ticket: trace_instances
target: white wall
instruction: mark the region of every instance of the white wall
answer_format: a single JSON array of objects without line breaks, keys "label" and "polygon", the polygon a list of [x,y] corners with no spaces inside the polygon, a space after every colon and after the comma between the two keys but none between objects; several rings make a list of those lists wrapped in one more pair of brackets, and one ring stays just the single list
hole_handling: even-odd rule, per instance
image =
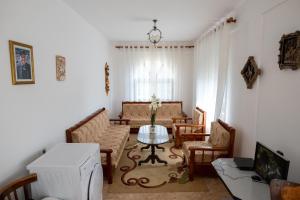
[{"label": "white wall", "polygon": [[[295,181],[300,181],[300,158],[299,160],[300,147],[299,143],[300,139],[299,129],[300,119],[300,91],[298,87],[300,84],[300,70],[295,71],[289,70],[280,70],[278,66],[279,42],[282,35],[293,32],[300,29],[300,0],[247,0],[235,10],[238,22],[232,35],[233,39],[228,87],[229,91],[228,100],[228,122],[237,128],[236,149],[236,154],[240,155],[253,157],[255,149],[255,141],[260,141],[269,147],[274,150],[281,150],[291,162],[289,174],[289,179]],[[247,89],[240,72],[246,61],[249,56],[254,56],[263,73],[258,79],[251,90]]]},{"label": "white wall", "polygon": [[[25,166],[40,154],[43,149],[65,141],[65,129],[69,127],[100,107],[110,107],[110,98],[105,96],[104,85],[104,64],[109,58],[109,42],[96,30],[65,4],[59,0],[28,0],[24,1],[12,0],[0,0],[0,128],[0,185],[10,179],[25,173]],[[35,73],[36,81],[35,85],[11,85],[11,78],[8,40],[13,40],[32,45],[34,52]],[[66,57],[66,80],[61,82],[56,81],[55,68],[55,57],[58,54]]]}]

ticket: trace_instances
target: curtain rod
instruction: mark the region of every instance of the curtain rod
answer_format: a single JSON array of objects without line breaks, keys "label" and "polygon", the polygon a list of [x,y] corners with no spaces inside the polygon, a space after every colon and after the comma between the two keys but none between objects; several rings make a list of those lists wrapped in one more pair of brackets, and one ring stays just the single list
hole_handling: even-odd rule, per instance
[{"label": "curtain rod", "polygon": [[228,17],[230,18],[227,18],[226,22],[229,23],[236,23],[238,21],[234,18],[232,17]]},{"label": "curtain rod", "polygon": [[233,24],[237,22],[237,19],[233,17],[231,17],[227,18],[228,19],[221,21],[223,22],[217,23],[213,26],[200,36],[200,38],[204,37],[209,33],[212,31],[216,32],[219,27],[220,29],[220,27],[225,25],[225,23],[229,24],[233,23]]},{"label": "curtain rod", "polygon": [[[158,49],[165,48],[176,48],[174,49],[179,48],[194,48],[194,45],[175,45],[171,46],[173,45],[169,46],[165,45],[163,46],[157,46],[154,48],[160,48]],[[136,48],[134,49],[139,48],[145,48],[147,49],[151,47],[152,46],[142,46],[132,45],[134,46],[130,45],[125,45],[127,46],[116,46],[114,47],[118,49],[125,48]]]}]

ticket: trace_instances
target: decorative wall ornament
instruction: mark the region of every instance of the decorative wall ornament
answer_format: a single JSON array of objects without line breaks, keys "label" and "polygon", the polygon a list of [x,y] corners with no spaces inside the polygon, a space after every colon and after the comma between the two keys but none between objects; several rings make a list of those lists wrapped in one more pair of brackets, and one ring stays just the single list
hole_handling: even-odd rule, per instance
[{"label": "decorative wall ornament", "polygon": [[283,35],[279,43],[280,43],[280,51],[278,64],[280,69],[289,69],[295,70],[299,68],[300,68],[300,31],[296,31],[295,33],[291,33],[286,35]]},{"label": "decorative wall ornament", "polygon": [[66,77],[66,73],[65,64],[66,64],[65,57],[57,55],[56,58],[56,80],[59,81],[64,81]]},{"label": "decorative wall ornament", "polygon": [[106,95],[108,96],[110,90],[110,86],[109,83],[110,85],[109,80],[109,66],[106,62],[105,65],[105,87]]},{"label": "decorative wall ornament", "polygon": [[11,67],[12,83],[13,85],[20,84],[34,84],[35,82],[34,69],[33,48],[32,46],[9,40],[10,57]]},{"label": "decorative wall ornament", "polygon": [[241,72],[242,75],[247,85],[247,88],[250,89],[251,89],[253,84],[256,80],[258,75],[262,74],[261,73],[261,71],[257,66],[257,65],[253,56],[249,56],[249,57],[244,67]]}]

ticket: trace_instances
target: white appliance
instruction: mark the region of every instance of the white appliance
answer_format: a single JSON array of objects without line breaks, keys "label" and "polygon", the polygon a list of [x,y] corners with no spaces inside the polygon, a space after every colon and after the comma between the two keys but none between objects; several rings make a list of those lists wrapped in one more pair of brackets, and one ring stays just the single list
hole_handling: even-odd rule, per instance
[{"label": "white appliance", "polygon": [[34,199],[40,199],[49,196],[65,200],[102,200],[103,174],[100,158],[99,144],[84,144],[69,143],[65,144],[58,144],[26,167],[32,173],[37,173],[38,181],[32,184],[32,194]]}]

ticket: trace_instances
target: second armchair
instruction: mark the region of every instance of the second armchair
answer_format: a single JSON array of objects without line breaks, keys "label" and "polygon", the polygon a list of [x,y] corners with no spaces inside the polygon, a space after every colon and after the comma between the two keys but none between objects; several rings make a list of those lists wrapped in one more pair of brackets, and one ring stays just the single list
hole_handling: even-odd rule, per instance
[{"label": "second armchair", "polygon": [[173,118],[173,125],[172,129],[173,137],[175,140],[175,147],[177,148],[181,147],[183,142],[187,140],[204,140],[204,137],[199,133],[204,133],[206,129],[206,112],[201,109],[197,107],[193,109],[193,117],[191,118],[186,117],[180,118]]}]

